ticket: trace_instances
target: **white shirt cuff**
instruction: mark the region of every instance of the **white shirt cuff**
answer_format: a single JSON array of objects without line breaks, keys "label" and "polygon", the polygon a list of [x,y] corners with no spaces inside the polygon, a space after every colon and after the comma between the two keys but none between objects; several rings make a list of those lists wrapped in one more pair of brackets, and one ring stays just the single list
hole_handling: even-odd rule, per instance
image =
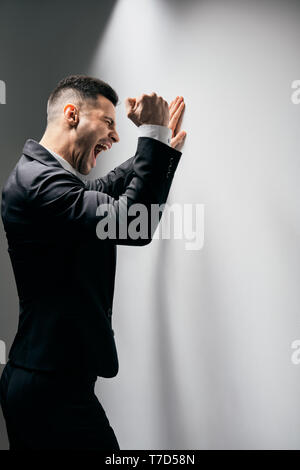
[{"label": "white shirt cuff", "polygon": [[168,145],[170,145],[172,133],[172,130],[165,126],[149,124],[143,124],[138,127],[138,136],[141,137],[150,137],[158,140]]}]

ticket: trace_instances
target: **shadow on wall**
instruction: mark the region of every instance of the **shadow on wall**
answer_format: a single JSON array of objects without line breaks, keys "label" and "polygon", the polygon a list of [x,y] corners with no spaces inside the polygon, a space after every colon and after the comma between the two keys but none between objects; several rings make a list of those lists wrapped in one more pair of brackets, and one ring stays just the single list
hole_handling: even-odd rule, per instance
[{"label": "shadow on wall", "polygon": [[13,166],[22,147],[24,142],[28,137],[39,138],[43,132],[46,122],[46,104],[48,96],[58,81],[69,74],[78,73],[86,73],[92,56],[98,46],[116,1],[102,2],[98,0],[73,0],[42,2],[35,0],[29,0],[25,2],[19,0],[12,2],[8,1],[1,2],[0,29],[0,54],[1,74],[0,79],[6,83],[6,105],[2,105],[0,109],[0,126],[5,136],[5,141],[1,140],[1,185]]},{"label": "shadow on wall", "polygon": [[[44,2],[33,0],[17,0],[13,2],[5,0],[0,3],[0,79],[6,84],[6,104],[0,104],[0,126],[1,130],[0,153],[0,181],[1,189],[21,154],[26,138],[40,139],[46,124],[46,105],[48,96],[59,80],[68,75],[76,73],[87,73],[90,61],[98,46],[117,0],[102,2],[98,0],[71,0]],[[0,237],[0,325],[1,339],[5,341],[8,352],[16,331],[18,316],[18,304],[17,293],[8,257],[6,237],[1,222]],[[0,410],[0,449],[8,449],[8,444],[2,413]],[[105,79],[105,70],[104,72],[100,78]],[[1,375],[4,366],[0,366]]]}]

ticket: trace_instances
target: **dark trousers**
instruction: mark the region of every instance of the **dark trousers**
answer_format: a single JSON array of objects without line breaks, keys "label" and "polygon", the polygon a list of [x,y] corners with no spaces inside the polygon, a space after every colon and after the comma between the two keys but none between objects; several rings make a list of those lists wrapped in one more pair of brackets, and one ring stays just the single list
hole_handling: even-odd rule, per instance
[{"label": "dark trousers", "polygon": [[6,424],[10,447],[10,450],[40,450],[44,449],[97,450],[120,450],[119,445],[113,430],[109,423],[104,410],[94,392],[97,375],[77,375],[65,373],[36,371],[17,366],[8,361],[2,373],[0,381],[0,401]]}]

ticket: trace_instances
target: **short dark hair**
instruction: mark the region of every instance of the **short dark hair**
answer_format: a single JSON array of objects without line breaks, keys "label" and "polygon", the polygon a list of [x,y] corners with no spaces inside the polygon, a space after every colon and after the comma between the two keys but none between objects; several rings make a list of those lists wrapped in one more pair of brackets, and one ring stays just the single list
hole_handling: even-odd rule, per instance
[{"label": "short dark hair", "polygon": [[107,83],[99,79],[88,76],[82,75],[70,75],[61,80],[60,81],[55,88],[51,93],[48,100],[48,110],[60,97],[65,90],[74,90],[83,100],[88,99],[92,99],[97,100],[98,95],[102,95],[112,102],[115,107],[118,103],[119,99],[117,94],[115,90]]}]

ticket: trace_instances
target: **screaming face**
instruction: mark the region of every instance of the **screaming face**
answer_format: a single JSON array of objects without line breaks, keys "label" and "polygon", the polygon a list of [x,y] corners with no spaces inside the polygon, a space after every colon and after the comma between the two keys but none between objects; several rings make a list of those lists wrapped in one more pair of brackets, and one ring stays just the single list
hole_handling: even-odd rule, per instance
[{"label": "screaming face", "polygon": [[70,158],[72,166],[78,170],[82,174],[87,175],[96,164],[96,160],[100,153],[111,149],[112,144],[119,141],[119,137],[115,127],[115,108],[112,102],[100,94],[96,100],[88,100],[79,110],[78,114],[79,116],[77,125],[73,129],[71,146],[72,152]]}]

